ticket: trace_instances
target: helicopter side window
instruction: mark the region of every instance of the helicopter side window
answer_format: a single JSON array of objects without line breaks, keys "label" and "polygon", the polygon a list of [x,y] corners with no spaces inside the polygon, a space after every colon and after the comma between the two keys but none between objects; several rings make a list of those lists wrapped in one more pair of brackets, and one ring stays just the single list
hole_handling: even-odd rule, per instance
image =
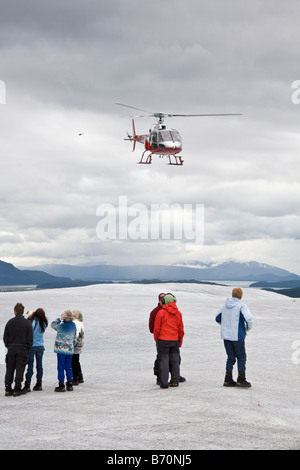
[{"label": "helicopter side window", "polygon": [[151,132],[150,137],[150,141],[153,148],[157,148],[157,132]]}]

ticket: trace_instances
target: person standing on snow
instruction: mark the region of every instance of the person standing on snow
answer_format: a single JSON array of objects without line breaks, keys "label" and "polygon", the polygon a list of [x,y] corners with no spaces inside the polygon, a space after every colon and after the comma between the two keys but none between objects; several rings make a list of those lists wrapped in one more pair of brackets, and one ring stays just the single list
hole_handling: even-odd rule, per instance
[{"label": "person standing on snow", "polygon": [[[18,396],[26,392],[21,390],[21,384],[23,380],[25,367],[28,361],[29,354],[33,341],[33,332],[31,323],[23,317],[24,307],[21,303],[17,303],[14,308],[14,317],[8,321],[4,329],[3,340],[4,344],[7,349],[6,362],[5,387],[5,396]],[[15,381],[14,391],[12,388],[13,381]]]},{"label": "person standing on snow", "polygon": [[33,342],[32,347],[29,353],[29,357],[27,371],[25,377],[25,382],[23,390],[30,393],[30,387],[32,376],[33,376],[34,358],[36,359],[36,368],[37,372],[36,377],[37,381],[35,387],[34,385],[33,390],[38,391],[42,391],[43,364],[44,344],[44,334],[46,329],[48,325],[48,320],[46,316],[45,311],[41,308],[39,308],[35,311],[31,312],[27,312],[28,316],[28,320],[31,322],[33,331]]},{"label": "person standing on snow", "polygon": [[[234,386],[245,387],[251,387],[250,383],[246,381],[245,373],[246,365],[246,359],[245,342],[246,332],[252,328],[252,316],[246,304],[241,301],[243,294],[242,288],[234,288],[232,292],[232,297],[228,298],[216,317],[216,322],[221,324],[221,337],[224,341],[224,344],[227,355],[226,370],[225,380],[223,385],[230,387]],[[237,359],[238,377],[236,383],[232,377],[233,366],[235,363]]]},{"label": "person standing on snow", "polygon": [[[161,309],[163,304],[162,302],[166,294],[164,293],[160,293],[158,297],[158,304],[151,312],[149,318],[149,329],[150,333],[154,334],[154,329],[155,319],[157,314]],[[156,383],[158,384],[156,385],[160,385],[159,370],[159,368],[158,353],[154,363],[154,375],[156,375],[157,379]],[[185,377],[180,376],[180,378],[179,382],[184,382],[186,381]],[[173,382],[172,378],[172,374],[171,367],[170,368],[171,378],[171,382]],[[181,363],[181,359],[179,356],[179,363]]]},{"label": "person standing on snow", "polygon": [[74,350],[74,346],[76,342],[76,326],[73,321],[73,314],[70,310],[66,310],[60,315],[62,316],[51,323],[51,327],[57,331],[54,347],[54,350],[57,354],[57,365],[59,386],[55,388],[55,392],[64,392],[65,390],[64,380],[66,375],[67,380],[66,384],[68,392],[73,390],[72,381],[73,377],[72,366],[72,357]]},{"label": "person standing on snow", "polygon": [[84,332],[83,317],[82,313],[78,310],[73,310],[73,321],[76,326],[76,343],[74,347],[74,352],[72,358],[73,385],[77,385],[84,382],[80,361],[80,355],[82,351],[84,344]]},{"label": "person standing on snow", "polygon": [[[179,385],[180,379],[180,354],[179,349],[182,344],[184,333],[184,329],[181,312],[177,308],[175,295],[169,293],[164,296],[162,303],[162,307],[158,312],[155,319],[154,330],[154,340],[156,340],[159,364],[160,388],[168,388],[169,385],[173,387]],[[168,386],[169,369],[171,365],[172,376],[171,381]]]},{"label": "person standing on snow", "polygon": [[[157,313],[161,310],[163,304],[162,303],[165,293],[160,293],[158,297],[158,304],[151,312],[149,318],[149,329],[150,333],[154,334],[154,326]],[[157,385],[160,385],[159,370],[158,353],[154,363],[154,375],[156,375],[157,379]]]}]

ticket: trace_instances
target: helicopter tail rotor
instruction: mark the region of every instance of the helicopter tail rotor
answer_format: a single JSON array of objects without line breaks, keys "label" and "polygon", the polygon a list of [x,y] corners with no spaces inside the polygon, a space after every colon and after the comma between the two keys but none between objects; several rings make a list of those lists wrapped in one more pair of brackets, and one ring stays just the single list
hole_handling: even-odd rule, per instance
[{"label": "helicopter tail rotor", "polygon": [[134,119],[132,119],[133,135],[134,139],[132,153],[135,149],[136,143],[136,133]]},{"label": "helicopter tail rotor", "polygon": [[132,121],[133,135],[130,135],[127,133],[128,138],[124,140],[128,140],[133,142],[133,147],[132,151],[136,150],[135,149],[136,143],[137,142],[143,143],[145,141],[146,135],[137,135],[136,133],[134,119],[132,119]]}]

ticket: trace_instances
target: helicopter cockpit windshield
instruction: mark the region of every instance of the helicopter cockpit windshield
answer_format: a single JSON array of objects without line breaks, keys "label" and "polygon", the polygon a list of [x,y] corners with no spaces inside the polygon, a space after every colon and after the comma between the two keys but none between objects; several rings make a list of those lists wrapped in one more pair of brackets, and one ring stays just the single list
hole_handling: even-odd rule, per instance
[{"label": "helicopter cockpit windshield", "polygon": [[181,142],[181,138],[178,132],[179,131],[177,131],[173,129],[168,129],[170,130],[163,130],[159,131],[158,136],[159,143],[160,142]]}]

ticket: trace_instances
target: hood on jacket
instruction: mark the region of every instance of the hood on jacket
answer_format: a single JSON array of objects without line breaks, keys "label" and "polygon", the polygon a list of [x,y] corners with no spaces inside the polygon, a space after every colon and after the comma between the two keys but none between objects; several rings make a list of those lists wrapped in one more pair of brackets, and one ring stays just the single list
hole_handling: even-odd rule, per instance
[{"label": "hood on jacket", "polygon": [[234,297],[230,297],[232,298],[227,298],[226,302],[225,303],[225,307],[229,309],[233,308],[240,303],[241,303],[241,299],[236,298]]},{"label": "hood on jacket", "polygon": [[173,314],[171,315],[175,315],[178,312],[178,308],[175,302],[171,302],[166,305],[164,305],[161,307],[169,312],[167,313]]}]

